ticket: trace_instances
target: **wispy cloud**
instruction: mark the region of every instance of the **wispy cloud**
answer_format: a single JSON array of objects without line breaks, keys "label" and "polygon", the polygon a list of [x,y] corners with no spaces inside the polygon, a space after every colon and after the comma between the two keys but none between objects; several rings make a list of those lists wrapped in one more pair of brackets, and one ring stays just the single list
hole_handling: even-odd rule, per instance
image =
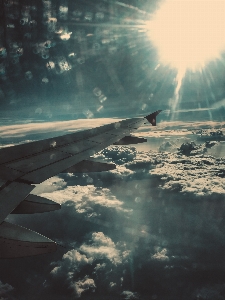
[{"label": "wispy cloud", "polygon": [[117,121],[117,120],[110,118],[99,118],[97,119],[83,119],[68,121],[49,122],[37,123],[21,124],[4,126],[0,126],[0,135],[2,138],[11,137],[25,137],[25,136],[38,133],[39,134],[51,132],[60,132],[58,131],[64,132],[73,133],[71,132],[92,128]]}]

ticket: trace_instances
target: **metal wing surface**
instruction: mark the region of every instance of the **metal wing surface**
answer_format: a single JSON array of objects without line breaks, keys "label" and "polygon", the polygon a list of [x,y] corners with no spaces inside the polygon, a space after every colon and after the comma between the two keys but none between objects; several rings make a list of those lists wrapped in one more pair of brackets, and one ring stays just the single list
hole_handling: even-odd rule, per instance
[{"label": "metal wing surface", "polygon": [[[53,176],[70,168],[80,162],[87,159],[94,154],[112,144],[129,135],[140,127],[146,124],[146,120],[154,126],[156,125],[156,117],[160,110],[143,118],[137,118],[129,119],[87,130],[77,132],[58,137],[29,143],[6,148],[0,150],[0,179],[2,183],[0,190],[0,257],[5,257],[6,253],[11,253],[9,257],[30,255],[54,251],[54,248],[49,239],[44,240],[39,238],[29,240],[31,233],[27,234],[28,240],[24,239],[26,235],[21,227],[6,226],[5,218],[17,208],[24,199],[29,200],[23,203],[34,207],[38,206],[37,211],[43,211],[43,207],[50,207],[52,203],[44,201],[41,199],[30,199],[29,193],[34,189],[35,185],[40,183]],[[2,250],[8,235],[5,233],[9,231],[8,240],[12,240],[12,235],[16,245],[15,249],[18,249],[18,242],[24,242],[24,250],[20,253],[13,251]],[[30,241],[38,250],[27,251],[27,244],[25,244]],[[14,230],[17,234],[11,234]],[[33,212],[37,212],[32,207]],[[1,232],[4,228],[4,234]],[[19,249],[22,249],[20,244]]]}]

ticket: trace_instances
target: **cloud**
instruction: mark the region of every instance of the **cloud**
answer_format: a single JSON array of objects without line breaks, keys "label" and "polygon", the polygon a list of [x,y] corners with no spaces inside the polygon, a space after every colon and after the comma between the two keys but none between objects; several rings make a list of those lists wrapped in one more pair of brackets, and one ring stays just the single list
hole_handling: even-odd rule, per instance
[{"label": "cloud", "polygon": [[59,277],[64,276],[65,273],[70,275],[70,271],[69,273],[68,270],[73,270],[74,273],[79,272],[81,268],[87,264],[91,264],[93,261],[92,257],[88,259],[86,256],[87,255],[82,254],[76,250],[72,250],[63,255],[61,264],[60,262],[59,265],[60,266],[54,267],[54,268],[51,272],[52,276],[55,277]]},{"label": "cloud", "polygon": [[223,100],[218,101],[215,103],[213,103],[212,108],[214,109],[218,109],[225,106],[225,99],[221,99]]},{"label": "cloud", "polygon": [[[112,175],[115,175],[114,181],[120,179],[126,180],[145,179],[158,178],[160,181],[160,189],[175,192],[180,192],[184,194],[194,194],[195,196],[224,195],[225,186],[222,174],[225,166],[225,162],[222,158],[218,158],[208,155],[200,155],[197,153],[191,157],[187,157],[177,153],[171,153],[143,152],[137,152],[131,148],[128,151],[122,147],[118,150],[118,160],[116,154],[116,147],[114,146],[113,148],[107,149],[100,152],[99,156],[102,158],[108,159],[112,153],[113,161],[120,164],[120,168],[118,165],[116,170],[109,172],[107,176],[111,176],[111,180],[113,182]],[[125,172],[124,167],[125,167],[133,172]],[[132,156],[132,160],[128,158]]]},{"label": "cloud", "polygon": [[[127,262],[128,253],[126,250],[125,252],[108,237],[101,232],[93,232],[87,241],[80,245],[80,247],[69,251],[63,255],[62,260],[52,263],[52,265],[55,265],[50,274],[51,277],[49,285],[54,287],[57,286],[66,287],[67,291],[71,291],[76,297],[80,297],[84,292],[98,290],[99,284],[106,287],[103,288],[113,290],[111,289],[117,290],[118,283],[113,282],[112,279],[115,279],[115,275],[119,266]],[[99,279],[103,276],[104,278],[104,283]]]},{"label": "cloud", "polygon": [[176,149],[176,145],[175,145],[169,141],[166,141],[162,143],[159,148],[159,152],[165,151],[169,151],[174,150],[175,147]]},{"label": "cloud", "polygon": [[[62,256],[62,249],[53,257],[52,253],[45,262],[45,270],[41,267],[42,259],[40,259],[40,267],[36,269],[39,275],[43,273],[47,283],[43,289],[43,299],[58,297],[62,299],[71,299],[75,297],[85,297],[90,299],[99,295],[112,295],[118,298],[122,291],[130,292],[123,297],[137,297],[136,292],[142,296],[144,290],[151,298],[155,295],[161,299],[166,299],[163,291],[175,299],[176,291],[170,289],[178,282],[180,286],[187,284],[183,278],[192,278],[198,271],[200,278],[208,270],[217,278],[222,279],[222,274],[217,271],[224,257],[223,250],[225,246],[223,218],[225,212],[223,203],[224,197],[224,159],[213,157],[209,155],[197,155],[189,157],[176,153],[160,153],[152,151],[145,152],[126,147],[113,146],[98,154],[99,158],[110,161],[114,160],[117,164],[117,169],[109,172],[82,174],[61,174],[48,180],[37,188],[35,192],[40,195],[58,202],[62,204],[62,209],[56,212],[41,214],[34,216],[11,216],[16,223],[32,229],[60,242],[69,248]],[[196,282],[185,289],[180,289],[180,295],[187,294],[191,297],[201,285],[201,281],[197,277]],[[24,266],[24,270],[28,270],[31,266]],[[52,271],[49,276],[49,267]],[[33,277],[31,281],[35,286]]]},{"label": "cloud", "polygon": [[225,298],[224,294],[225,292],[225,285],[223,284],[218,284],[214,286],[210,286],[199,288],[195,293],[195,295],[196,299],[207,300],[224,300]]},{"label": "cloud", "polygon": [[58,202],[62,204],[67,202],[67,205],[74,206],[77,212],[82,214],[83,213],[87,214],[99,208],[107,208],[117,212],[122,211],[126,213],[128,210],[123,207],[123,202],[119,200],[111,193],[109,189],[105,188],[98,188],[93,185],[89,185],[85,186],[76,185],[74,186],[67,186],[63,189],[61,189],[40,194],[42,196]]},{"label": "cloud", "polygon": [[225,163],[224,159],[205,155],[197,155],[193,157],[186,157],[181,155],[173,154],[168,155],[168,154],[161,155],[159,154],[157,159],[164,159],[163,163],[156,164],[155,168],[150,171],[151,176],[154,176],[161,179],[161,189],[173,192],[178,192],[184,194],[192,194],[198,197],[205,196],[211,196],[224,197],[225,193],[225,183],[222,175],[225,167]]},{"label": "cloud", "polygon": [[66,183],[63,179],[58,177],[59,176],[56,176],[52,177],[40,184],[36,186],[32,192],[32,194],[41,195],[39,194],[46,193],[51,193],[55,191],[64,189],[65,188],[67,184]]},{"label": "cloud", "polygon": [[[148,152],[136,152],[133,159],[117,166],[116,170],[96,174],[63,176],[63,186],[50,193],[44,193],[40,195],[63,204],[62,210],[75,217],[74,221],[70,221],[71,226],[77,226],[75,220],[79,218],[101,226],[102,230],[119,232],[127,239],[144,237],[153,244],[160,240],[159,230],[161,230],[164,237],[165,243],[186,244],[193,235],[191,228],[195,231],[202,223],[200,231],[207,235],[207,230],[216,238],[222,235],[216,220],[214,226],[214,230],[210,229],[207,218],[211,219],[210,226],[216,216],[216,206],[222,206],[217,202],[212,204],[212,199],[223,200],[225,191],[223,177],[224,159],[210,156],[197,155],[189,158],[176,153],[165,152],[161,153],[150,151]],[[204,200],[204,209],[209,208],[205,214],[200,213],[203,204],[196,202],[196,212],[192,210],[194,200]],[[195,245],[200,245],[206,237],[203,235],[195,241]],[[164,219],[160,224],[156,217],[157,213],[164,214]],[[184,204],[185,212],[180,212],[179,204]],[[121,146],[119,154],[127,157]],[[83,185],[75,185],[78,180],[83,180]],[[183,230],[189,236],[185,241]],[[180,217],[182,213],[185,223],[181,222]],[[113,153],[120,147],[113,146]],[[65,230],[69,226],[63,221]],[[86,185],[89,180],[92,185]],[[108,188],[102,188],[106,183]],[[220,213],[224,211],[223,206]],[[103,156],[102,151],[99,155]]]},{"label": "cloud", "polygon": [[26,139],[29,135],[36,134],[42,134],[56,132],[56,133],[61,132],[65,134],[65,132],[70,133],[70,132],[79,131],[91,128],[94,128],[103,125],[119,121],[119,119],[109,118],[99,118],[97,119],[83,119],[68,121],[46,122],[35,123],[21,124],[2,126],[0,128],[0,134],[1,138],[26,137]]},{"label": "cloud", "polygon": [[92,244],[90,245],[85,244],[81,245],[80,250],[88,256],[86,257],[91,257],[95,260],[100,259],[108,259],[112,264],[117,265],[122,263],[121,253],[116,248],[116,246],[114,242],[109,238],[105,236],[102,232],[97,232],[99,233],[93,233],[92,236]]},{"label": "cloud", "polygon": [[10,285],[7,283],[4,284],[1,280],[0,283],[0,296],[5,295],[5,294],[10,292],[13,291],[14,288]]},{"label": "cloud", "polygon": [[3,300],[16,300],[11,294],[11,293],[14,289],[11,285],[7,283],[2,283],[4,282],[0,281],[0,299]]},{"label": "cloud", "polygon": [[93,260],[92,258],[87,258],[86,255],[80,253],[80,252],[76,250],[72,250],[64,254],[61,262],[58,262],[58,266],[54,267],[50,274],[55,282],[56,280],[57,284],[60,284],[61,286],[62,282],[66,285],[67,289],[71,290],[77,297],[81,296],[82,292],[86,291],[90,289],[94,289],[95,287],[94,281],[86,276],[80,280],[75,280],[76,276],[82,269],[84,267],[89,264],[92,264]]},{"label": "cloud", "polygon": [[140,299],[138,294],[134,292],[128,291],[123,291],[121,294],[121,298],[125,300],[136,300]]},{"label": "cloud", "polygon": [[76,292],[77,297],[80,297],[82,293],[87,291],[90,290],[91,290],[93,293],[96,287],[93,279],[88,278],[88,276],[85,276],[82,280],[78,280],[78,281],[74,283],[74,289]]},{"label": "cloud", "polygon": [[120,147],[116,146],[109,146],[94,156],[96,158],[103,159],[107,159],[105,160],[110,161],[116,163],[117,165],[121,165],[129,161],[131,161],[135,158],[136,154],[136,148],[134,147],[130,147],[124,146]]},{"label": "cloud", "polygon": [[194,121],[196,122],[190,121],[161,121],[161,122],[156,125],[158,126],[153,129],[148,124],[138,129],[135,134],[137,134],[148,137],[153,136],[158,136],[156,135],[162,136],[167,135],[165,136],[181,135],[190,134],[190,131],[194,129],[199,129],[206,128],[210,129],[215,128],[225,128],[225,122],[223,121]]},{"label": "cloud", "polygon": [[167,253],[167,249],[166,248],[162,249],[163,250],[157,252],[153,255],[152,256],[151,258],[154,260],[161,261],[168,261],[169,259],[170,258],[166,255]]}]

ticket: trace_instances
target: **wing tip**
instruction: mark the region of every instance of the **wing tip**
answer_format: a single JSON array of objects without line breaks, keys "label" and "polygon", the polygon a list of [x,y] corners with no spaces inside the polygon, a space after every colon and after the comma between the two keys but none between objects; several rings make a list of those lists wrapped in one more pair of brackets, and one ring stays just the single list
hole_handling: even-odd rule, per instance
[{"label": "wing tip", "polygon": [[145,117],[148,121],[148,122],[152,124],[152,126],[156,126],[156,116],[163,110],[160,110],[156,111],[154,113],[150,114]]}]

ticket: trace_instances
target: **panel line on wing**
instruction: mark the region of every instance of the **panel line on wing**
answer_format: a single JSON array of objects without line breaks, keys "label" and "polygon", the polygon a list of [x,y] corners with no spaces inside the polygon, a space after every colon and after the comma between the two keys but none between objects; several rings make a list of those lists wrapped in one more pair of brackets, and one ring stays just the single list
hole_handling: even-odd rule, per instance
[{"label": "panel line on wing", "polygon": [[28,158],[18,160],[9,164],[6,164],[6,166],[18,171],[25,173],[29,172],[33,170],[37,169],[49,164],[68,157],[71,154],[67,154],[59,151],[54,150],[52,151],[48,151],[41,153],[38,155],[34,155]]}]

